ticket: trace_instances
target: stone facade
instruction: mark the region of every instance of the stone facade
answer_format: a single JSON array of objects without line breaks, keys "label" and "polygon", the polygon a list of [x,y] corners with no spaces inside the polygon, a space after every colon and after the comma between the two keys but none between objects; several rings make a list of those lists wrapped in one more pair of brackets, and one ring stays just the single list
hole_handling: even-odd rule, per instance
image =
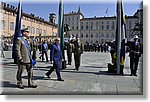
[{"label": "stone facade", "polygon": [[[24,12],[22,14],[22,28],[28,27],[28,28],[30,31],[30,36],[35,37],[37,41],[42,40],[49,40],[49,38],[55,37],[57,34],[58,29],[55,20],[56,22],[56,17],[54,13],[50,14],[49,21],[46,21],[42,18],[38,16],[36,17],[34,14],[30,13],[32,14],[28,14]],[[6,39],[4,40],[12,42],[12,38],[14,34],[15,28],[16,19],[17,13],[16,15],[17,10],[18,9],[13,6],[2,2],[1,3],[1,7],[0,11],[1,19],[0,24],[1,22],[1,35]]]},{"label": "stone facade", "polygon": [[[79,10],[76,12],[71,12],[64,15],[64,22],[70,26],[71,30],[71,31],[68,33],[74,36],[79,35],[81,39],[81,41],[85,44],[86,42],[90,43],[94,43],[97,42],[102,44],[103,43],[111,41],[115,39],[116,25],[116,16],[110,17],[96,17],[96,16],[92,18],[85,18],[83,14],[81,12],[79,7]],[[131,30],[135,27],[135,23],[138,23],[139,21],[139,17],[138,12],[141,10],[137,10],[137,16],[136,14],[132,16],[125,16],[126,20],[126,30],[127,38],[128,40],[132,38],[134,34],[131,34]]]}]

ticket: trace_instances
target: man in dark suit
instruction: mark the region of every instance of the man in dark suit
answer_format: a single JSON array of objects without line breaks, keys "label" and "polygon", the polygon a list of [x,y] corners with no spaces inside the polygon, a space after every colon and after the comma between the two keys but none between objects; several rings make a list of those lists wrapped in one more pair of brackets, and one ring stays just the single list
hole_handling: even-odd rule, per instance
[{"label": "man in dark suit", "polygon": [[44,61],[44,53],[46,57],[46,62],[48,62],[48,54],[47,56],[48,49],[48,45],[46,41],[47,40],[45,40],[42,45],[42,61]]},{"label": "man in dark suit", "polygon": [[33,61],[32,59],[30,50],[28,42],[29,36],[29,31],[26,27],[25,29],[22,29],[22,37],[18,37],[17,40],[16,45],[15,43],[16,48],[15,50],[17,57],[18,69],[16,79],[17,77],[17,87],[21,89],[25,89],[24,88],[22,84],[22,77],[21,77],[24,70],[26,67],[26,69],[28,73],[28,87],[36,88],[37,86],[38,85],[34,85],[32,78],[33,76],[32,61]]},{"label": "man in dark suit", "polygon": [[130,56],[130,66],[131,74],[129,75],[133,76],[131,75],[137,76],[137,73],[136,75],[138,65],[139,59],[141,56],[141,44],[140,43],[137,35],[134,36],[134,41],[131,41],[129,45],[130,49],[129,58]]},{"label": "man in dark suit", "polygon": [[62,60],[63,56],[62,58],[62,52],[60,46],[60,38],[56,38],[55,41],[55,42],[51,47],[50,58],[50,62],[53,63],[53,67],[45,74],[47,78],[48,76],[50,79],[50,75],[54,70],[55,69],[56,69],[57,79],[59,81],[65,81],[61,78],[60,71],[62,68]]}]

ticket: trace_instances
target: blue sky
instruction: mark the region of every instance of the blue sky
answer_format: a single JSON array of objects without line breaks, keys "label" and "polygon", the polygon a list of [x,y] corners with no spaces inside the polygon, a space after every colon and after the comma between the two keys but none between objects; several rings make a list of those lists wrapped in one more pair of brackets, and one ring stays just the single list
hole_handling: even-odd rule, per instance
[{"label": "blue sky", "polygon": [[[77,12],[79,5],[81,9],[81,11],[86,18],[91,17],[97,16],[98,17],[108,16],[112,16],[116,15],[116,0],[112,0],[111,2],[108,2],[108,0],[103,1],[99,0],[101,1],[85,2],[77,2],[79,1],[73,2],[64,2],[64,9],[65,13],[69,13],[69,12],[73,11]],[[25,0],[23,0],[22,7],[23,7],[23,11],[30,14],[30,13],[34,13],[35,15],[43,18],[48,21],[49,14],[52,13],[56,13],[54,14],[58,15],[58,0],[54,1],[56,2],[51,2],[47,1],[39,2],[36,0],[37,2],[34,2],[34,0],[31,1],[33,2],[25,2]],[[125,15],[129,15],[130,16],[134,14],[137,10],[139,8],[139,4],[140,4],[142,0],[132,0],[135,2],[132,2],[124,0],[124,9]],[[5,1],[5,2],[15,6],[17,6],[19,0],[15,0],[15,2],[8,0],[9,1]],[[108,8],[108,14],[105,13],[107,8]],[[88,1],[90,0],[85,0]],[[58,17],[57,18],[58,20]]]}]

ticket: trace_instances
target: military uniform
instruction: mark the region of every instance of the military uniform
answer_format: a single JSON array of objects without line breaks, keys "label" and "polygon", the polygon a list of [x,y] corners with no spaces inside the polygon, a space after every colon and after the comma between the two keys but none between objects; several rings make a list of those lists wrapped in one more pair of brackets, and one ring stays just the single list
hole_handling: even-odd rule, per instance
[{"label": "military uniform", "polygon": [[139,59],[141,56],[141,45],[139,41],[137,40],[138,41],[133,40],[135,41],[131,41],[129,47],[130,45],[130,51],[129,55],[130,59],[130,63],[131,77],[132,75],[137,76],[136,72],[137,74],[137,70]]},{"label": "military uniform", "polygon": [[72,44],[68,42],[67,45],[67,53],[68,61],[68,65],[71,65],[72,59]]},{"label": "military uniform", "polygon": [[81,41],[77,40],[73,42],[74,46],[74,51],[73,49],[75,63],[75,69],[78,70],[79,70],[80,64],[81,55],[83,52],[83,44],[79,42]]},{"label": "military uniform", "polygon": [[33,60],[36,60],[37,56],[36,57],[37,45],[35,41],[34,40],[31,46],[33,52],[32,55]]},{"label": "military uniform", "polygon": [[15,46],[16,46],[15,48],[17,49],[15,49],[17,57],[18,69],[16,77],[17,79],[17,85],[19,88],[23,88],[22,83],[22,76],[21,76],[25,68],[26,68],[28,75],[28,86],[34,88],[38,87],[36,86],[38,85],[34,85],[33,82],[32,78],[33,76],[33,71],[31,61],[31,56],[29,51],[26,45],[25,44],[25,43],[28,44],[27,38],[25,37],[21,37],[17,38],[17,40]]}]

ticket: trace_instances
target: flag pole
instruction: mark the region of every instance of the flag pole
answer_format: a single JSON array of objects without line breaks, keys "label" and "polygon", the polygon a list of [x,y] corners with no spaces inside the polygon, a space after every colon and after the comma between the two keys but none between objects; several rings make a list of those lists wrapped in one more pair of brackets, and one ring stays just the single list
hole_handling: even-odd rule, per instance
[{"label": "flag pole", "polygon": [[12,53],[12,58],[14,59],[14,63],[17,63],[16,55],[15,50],[16,39],[21,36],[21,26],[22,12],[22,0],[19,0],[18,8],[17,11],[16,22],[14,34],[13,41],[13,46],[12,50],[13,48]]},{"label": "flag pole", "polygon": [[118,26],[117,35],[118,33],[117,40],[117,67],[116,74],[118,74],[119,76],[120,72],[120,58],[121,44],[121,4],[120,0],[118,0],[117,3],[117,20]]}]

